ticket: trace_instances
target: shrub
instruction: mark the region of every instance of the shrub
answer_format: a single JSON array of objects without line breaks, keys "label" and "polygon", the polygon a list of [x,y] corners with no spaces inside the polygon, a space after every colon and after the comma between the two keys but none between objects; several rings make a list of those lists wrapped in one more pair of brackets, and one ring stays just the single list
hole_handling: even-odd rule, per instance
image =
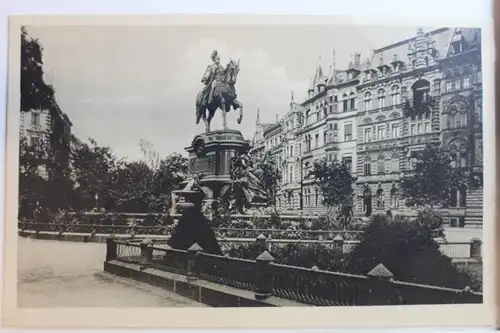
[{"label": "shrub", "polygon": [[376,215],[372,217],[370,222],[365,228],[360,242],[349,255],[347,269],[351,273],[364,275],[381,262],[394,274],[395,279],[403,281],[462,289],[467,285],[476,290],[479,286],[469,275],[460,271],[452,264],[451,259],[441,253],[438,244],[434,241],[432,232],[439,224],[440,218],[436,213],[428,212],[421,212],[417,218],[412,220],[396,217],[392,219],[384,215]]}]

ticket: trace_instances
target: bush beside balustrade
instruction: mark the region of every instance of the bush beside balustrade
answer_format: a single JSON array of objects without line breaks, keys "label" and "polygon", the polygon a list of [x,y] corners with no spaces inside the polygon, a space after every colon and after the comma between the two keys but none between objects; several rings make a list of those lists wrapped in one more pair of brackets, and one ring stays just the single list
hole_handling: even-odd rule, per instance
[{"label": "bush beside balustrade", "polygon": [[257,299],[265,299],[271,296],[279,297],[318,306],[355,305],[442,304],[482,303],[482,294],[472,291],[467,287],[461,290],[394,281],[391,273],[381,263],[365,276],[323,271],[315,267],[311,269],[274,263],[274,258],[265,250],[255,260],[243,259],[207,254],[196,243],[187,251],[157,246],[153,241],[145,240],[141,243],[117,241],[111,236],[107,241],[107,262],[114,260],[138,264],[145,268],[149,267],[186,276],[191,281],[200,279],[254,292]]}]

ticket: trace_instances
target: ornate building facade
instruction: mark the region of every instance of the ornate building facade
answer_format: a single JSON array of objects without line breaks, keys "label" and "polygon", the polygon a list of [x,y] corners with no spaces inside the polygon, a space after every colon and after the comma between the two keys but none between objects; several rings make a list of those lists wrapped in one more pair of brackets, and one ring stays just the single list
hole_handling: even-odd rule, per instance
[{"label": "ornate building facade", "polygon": [[[327,75],[319,65],[307,91],[307,99],[299,104],[291,97],[288,113],[274,124],[261,124],[258,119],[253,153],[256,158],[268,151],[276,156],[283,175],[278,204],[281,211],[291,212],[324,212],[321,195],[314,181],[306,177],[315,160],[325,158],[329,161],[344,160],[351,165],[352,172],[356,177],[355,215],[366,216],[391,209],[394,213],[409,215],[415,213],[405,206],[400,196],[399,184],[402,176],[413,171],[414,153],[424,148],[427,143],[438,143],[451,152],[454,166],[471,172],[482,171],[482,116],[481,43],[480,29],[464,28],[442,28],[428,32],[418,29],[415,37],[374,50],[372,55],[362,62],[360,53],[355,53],[347,68],[338,70],[334,60]],[[480,226],[482,222],[482,188],[464,188],[452,189],[454,194],[448,205],[443,211],[450,226]],[[415,112],[422,105],[427,106],[423,112]]]}]

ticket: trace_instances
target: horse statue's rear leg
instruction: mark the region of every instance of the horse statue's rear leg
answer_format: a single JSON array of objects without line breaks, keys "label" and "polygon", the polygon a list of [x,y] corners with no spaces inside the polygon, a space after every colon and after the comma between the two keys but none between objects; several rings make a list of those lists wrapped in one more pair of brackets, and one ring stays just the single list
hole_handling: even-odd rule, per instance
[{"label": "horse statue's rear leg", "polygon": [[234,110],[239,109],[239,114],[237,119],[237,123],[240,124],[243,118],[243,103],[235,99],[233,102],[233,108],[236,109]]}]

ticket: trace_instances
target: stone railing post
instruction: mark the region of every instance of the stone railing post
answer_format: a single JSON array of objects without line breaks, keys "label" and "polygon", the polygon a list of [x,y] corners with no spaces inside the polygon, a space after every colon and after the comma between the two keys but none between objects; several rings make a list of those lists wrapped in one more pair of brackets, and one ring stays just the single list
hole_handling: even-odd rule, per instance
[{"label": "stone railing post", "polygon": [[274,284],[271,264],[276,259],[267,251],[263,251],[256,259],[256,277],[257,275],[256,285],[257,289],[255,295],[255,299],[262,300],[268,298],[272,293]]},{"label": "stone railing post", "polygon": [[193,243],[188,249],[188,255],[187,259],[186,270],[187,280],[189,281],[196,280],[197,278],[197,269],[196,265],[197,257],[198,253],[202,252],[203,248],[196,243]]},{"label": "stone railing post", "polygon": [[111,235],[107,237],[106,242],[106,261],[109,262],[109,261],[117,259],[117,243],[116,243],[114,235]]},{"label": "stone railing post", "polygon": [[471,239],[470,250],[470,257],[474,259],[481,259],[482,257],[482,243],[481,239],[475,237]]},{"label": "stone railing post", "polygon": [[344,240],[340,234],[333,239],[333,245],[334,249],[340,252],[340,253],[344,253]]},{"label": "stone railing post", "polygon": [[141,265],[146,265],[152,262],[153,256],[153,251],[151,247],[152,242],[149,238],[145,238],[141,243],[140,247],[141,253],[141,259],[140,261]]},{"label": "stone railing post", "polygon": [[266,250],[266,245],[267,239],[262,233],[256,237],[256,243],[258,247],[258,250],[260,253]]},{"label": "stone railing post", "polygon": [[366,305],[383,305],[396,304],[400,303],[396,296],[396,292],[393,290],[391,290],[391,282],[393,278],[393,273],[388,270],[382,263],[380,263],[370,271],[366,274],[370,281],[370,296],[368,300]]}]

